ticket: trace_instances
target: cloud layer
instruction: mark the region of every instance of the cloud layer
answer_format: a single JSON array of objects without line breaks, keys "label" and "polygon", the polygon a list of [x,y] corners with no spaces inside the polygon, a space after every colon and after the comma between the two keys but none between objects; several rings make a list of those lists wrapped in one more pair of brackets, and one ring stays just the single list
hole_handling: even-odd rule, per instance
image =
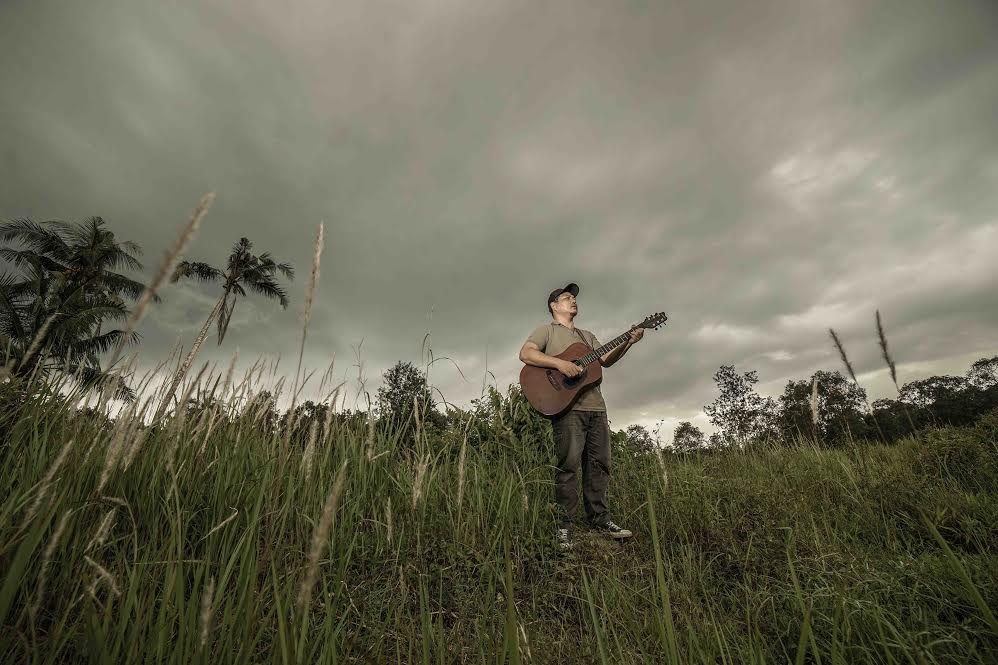
[{"label": "cloud layer", "polygon": [[[779,391],[788,379],[839,366],[826,329],[840,332],[859,373],[880,369],[872,318],[879,307],[902,370],[961,372],[972,358],[998,353],[998,139],[993,114],[998,105],[998,10],[993,3],[878,2],[652,3],[296,2],[293,7],[245,1],[204,3],[95,3],[7,2],[0,9],[2,99],[0,149],[0,216],[73,219],[102,214],[119,235],[143,243],[151,268],[204,190],[219,194],[189,257],[220,264],[240,235],[300,268],[291,310],[251,299],[240,303],[224,348],[205,350],[223,366],[235,345],[244,359],[266,354],[296,355],[301,305],[316,225],[326,222],[327,246],[305,364],[323,369],[335,352],[342,375],[353,376],[357,346],[373,389],[381,372],[398,359],[419,360],[426,333],[435,354],[455,360],[433,364],[431,378],[449,400],[465,406],[487,380],[503,387],[518,376],[517,350],[530,329],[547,318],[540,297],[568,280],[581,284],[579,324],[607,340],[652,311],[664,310],[671,318],[607,374],[604,391],[615,426],[666,419],[663,435],[679,420],[694,418],[714,396],[711,375],[722,363],[759,371],[762,388]],[[144,330],[149,357],[165,354],[179,336],[189,341],[216,296],[210,289],[176,286]]]}]

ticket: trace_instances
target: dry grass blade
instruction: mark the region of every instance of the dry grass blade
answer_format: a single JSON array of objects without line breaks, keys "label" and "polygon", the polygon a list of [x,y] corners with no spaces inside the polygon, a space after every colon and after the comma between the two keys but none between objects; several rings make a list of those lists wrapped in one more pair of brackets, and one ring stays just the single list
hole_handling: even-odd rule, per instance
[{"label": "dry grass blade", "polygon": [[858,381],[844,349],[839,339],[834,330],[830,328],[829,331],[842,360],[845,365],[850,376],[857,385]]},{"label": "dry grass blade", "polygon": [[233,513],[228,517],[221,522],[210,530],[201,540],[205,540],[213,534],[228,524],[237,517],[238,513],[237,509],[233,508]]},{"label": "dry grass blade", "polygon": [[423,482],[429,463],[429,456],[427,455],[417,464],[416,473],[413,481],[412,490],[412,507],[415,511],[422,497],[423,489]]},{"label": "dry grass blade", "polygon": [[[33,338],[32,341],[17,367],[15,371],[20,371],[30,359],[37,352],[45,338],[48,330],[55,319],[61,313],[55,312],[46,319]],[[4,369],[4,374],[10,373],[6,365]],[[7,362],[9,367],[13,359]]]},{"label": "dry grass blade", "polygon": [[389,496],[386,501],[386,524],[387,540],[390,547],[393,543],[393,522],[391,500],[391,496]]},{"label": "dry grass blade", "polygon": [[134,460],[137,453],[141,448],[148,433],[148,429],[141,429],[130,435],[130,441],[121,461],[121,466],[122,472],[126,471]]},{"label": "dry grass blade", "polygon": [[458,499],[457,497],[458,513],[460,514],[463,501],[463,493],[465,481],[467,440],[466,434],[463,438],[460,450],[458,464]]},{"label": "dry grass blade", "polygon": [[113,576],[104,567],[88,556],[84,555],[84,561],[94,568],[98,574],[91,585],[88,590],[89,595],[94,596],[100,579],[103,579],[107,582],[110,589],[115,596],[120,596],[120,591]]},{"label": "dry grass blade", "polygon": [[818,410],[818,387],[817,376],[815,375],[812,380],[812,388],[810,400],[810,407],[812,419],[812,423],[816,429],[819,421]]},{"label": "dry grass blade", "polygon": [[64,462],[74,442],[74,439],[69,439],[64,445],[58,456],[51,466],[40,484],[35,500],[32,503],[22,523],[21,529],[25,528],[34,517],[46,496],[56,474]]},{"label": "dry grass blade", "polygon": [[235,369],[239,354],[238,346],[234,352],[227,371],[223,385],[221,397],[223,401],[227,400],[229,397],[229,391],[232,385]]},{"label": "dry grass blade", "polygon": [[148,306],[159,290],[168,279],[176,263],[183,255],[189,242],[197,231],[203,218],[215,199],[215,192],[209,192],[201,197],[188,223],[167,253],[150,283],[143,292],[126,325],[125,331],[115,348],[107,367],[113,367],[119,357],[125,342],[136,328],[143,317]]},{"label": "dry grass blade", "polygon": [[347,461],[345,459],[335,478],[333,487],[326,499],[319,522],[313,533],[308,559],[307,571],[300,588],[297,600],[300,611],[304,611],[310,600],[312,591],[318,575],[318,565],[329,540],[329,535],[335,520],[335,516],[340,496],[342,492],[346,476]]},{"label": "dry grass blade", "polygon": [[290,410],[293,414],[296,405],[298,384],[311,314],[315,291],[318,283],[324,239],[324,224],[320,223],[315,245],[312,267],[304,304],[303,325],[299,355],[295,378],[292,401]]},{"label": "dry grass blade", "polygon": [[367,432],[365,444],[366,456],[369,461],[373,460],[376,438],[375,419],[369,404],[367,416]]},{"label": "dry grass blade", "polygon": [[56,529],[50,539],[43,554],[39,575],[39,581],[35,591],[35,600],[31,609],[31,615],[36,617],[41,603],[43,601],[47,579],[47,575],[48,567],[59,543],[62,535],[65,530],[72,512],[70,509],[63,514]]},{"label": "dry grass blade", "polygon": [[877,332],[883,357],[890,370],[891,377],[896,389],[899,391],[896,375],[896,369],[895,364],[889,352],[888,346],[879,310],[876,310],[876,320]]},{"label": "dry grass blade", "polygon": [[101,546],[105,543],[108,535],[112,529],[117,509],[116,507],[110,509],[103,518],[94,536],[86,546],[84,551],[88,551]]},{"label": "dry grass blade", "polygon": [[316,441],[319,424],[317,420],[313,420],[310,428],[307,445],[302,456],[301,465],[305,479],[307,479],[311,477],[313,459],[315,451]]}]

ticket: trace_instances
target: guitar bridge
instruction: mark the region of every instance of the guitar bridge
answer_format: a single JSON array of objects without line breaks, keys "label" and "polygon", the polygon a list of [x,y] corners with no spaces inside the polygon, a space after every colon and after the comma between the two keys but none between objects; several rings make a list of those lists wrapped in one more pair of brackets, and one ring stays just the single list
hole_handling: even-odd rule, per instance
[{"label": "guitar bridge", "polygon": [[554,388],[559,391],[563,389],[558,377],[558,373],[552,370],[547,370],[546,374],[549,381]]}]

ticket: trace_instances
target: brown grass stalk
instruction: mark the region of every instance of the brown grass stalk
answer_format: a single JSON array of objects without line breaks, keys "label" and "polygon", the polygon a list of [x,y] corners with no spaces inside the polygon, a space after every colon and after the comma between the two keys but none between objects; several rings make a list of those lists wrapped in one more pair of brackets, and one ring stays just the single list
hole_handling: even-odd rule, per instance
[{"label": "brown grass stalk", "polygon": [[113,367],[118,358],[125,343],[145,315],[146,309],[164,283],[168,280],[176,263],[183,255],[187,246],[197,231],[205,215],[215,199],[215,192],[209,192],[201,197],[189,221],[168,251],[153,278],[142,294],[126,324],[125,331],[116,347],[106,368]]}]

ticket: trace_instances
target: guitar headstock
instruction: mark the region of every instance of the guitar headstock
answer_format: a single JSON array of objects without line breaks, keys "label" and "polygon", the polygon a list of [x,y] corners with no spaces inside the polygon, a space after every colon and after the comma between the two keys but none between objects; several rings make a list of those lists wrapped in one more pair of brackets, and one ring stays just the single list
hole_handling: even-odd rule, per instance
[{"label": "guitar headstock", "polygon": [[640,323],[635,325],[634,328],[655,329],[657,330],[660,326],[665,325],[668,317],[666,316],[664,312],[658,312],[648,316]]}]

